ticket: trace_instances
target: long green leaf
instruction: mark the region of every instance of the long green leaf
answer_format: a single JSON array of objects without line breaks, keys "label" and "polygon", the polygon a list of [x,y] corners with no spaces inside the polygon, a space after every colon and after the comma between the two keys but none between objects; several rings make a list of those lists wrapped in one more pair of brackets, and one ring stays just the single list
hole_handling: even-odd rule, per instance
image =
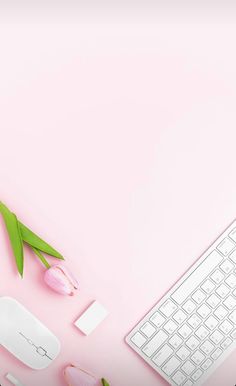
[{"label": "long green leaf", "polygon": [[9,210],[1,201],[0,203],[0,211],[4,219],[7,230],[15,258],[18,271],[23,278],[24,265],[23,246],[23,244],[19,227],[18,221],[16,215]]},{"label": "long green leaf", "polygon": [[103,377],[101,381],[103,386],[110,386],[107,381],[106,381]]},{"label": "long green leaf", "polygon": [[23,224],[19,221],[19,226],[21,234],[22,240],[28,244],[36,249],[56,258],[63,260],[64,260],[63,256],[57,251],[44,241],[28,228]]}]

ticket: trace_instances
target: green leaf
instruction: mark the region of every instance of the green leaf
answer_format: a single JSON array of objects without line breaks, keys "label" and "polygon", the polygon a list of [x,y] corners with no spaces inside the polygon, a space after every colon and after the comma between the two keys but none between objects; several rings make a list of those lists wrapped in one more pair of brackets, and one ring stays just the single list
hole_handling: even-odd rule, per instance
[{"label": "green leaf", "polygon": [[33,251],[43,264],[47,269],[51,268],[50,264],[48,262],[40,251],[33,247],[31,247]]},{"label": "green leaf", "polygon": [[101,381],[103,386],[110,386],[107,381],[106,381],[103,377]]},{"label": "green leaf", "polygon": [[15,258],[18,271],[23,278],[24,263],[23,248],[23,244],[19,227],[18,221],[16,215],[9,210],[1,201],[0,204],[0,211],[3,217],[7,230]]},{"label": "green leaf", "polygon": [[19,221],[19,225],[21,234],[22,240],[28,244],[32,247],[36,248],[36,249],[45,253],[58,259],[64,260],[63,256],[48,244],[39,237],[23,224]]}]

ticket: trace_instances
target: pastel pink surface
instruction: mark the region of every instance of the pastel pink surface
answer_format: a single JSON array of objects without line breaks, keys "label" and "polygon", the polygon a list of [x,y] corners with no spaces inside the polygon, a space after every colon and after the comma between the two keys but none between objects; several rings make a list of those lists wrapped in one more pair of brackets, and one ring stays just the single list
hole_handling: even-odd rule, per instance
[{"label": "pastel pink surface", "polygon": [[[4,350],[0,349],[1,382],[6,372],[11,372],[27,385],[64,386],[62,372],[66,364],[72,363],[100,377],[105,376],[113,386],[163,386],[167,383],[147,366],[124,342],[124,337],[140,319],[235,217],[236,209],[235,167],[236,163],[236,121],[235,110],[236,84],[235,25],[176,23],[172,19],[151,24],[129,23],[96,23],[95,18],[91,23],[83,21],[76,23],[29,23],[5,22],[0,25],[1,48],[0,77],[0,131],[1,135],[0,166],[1,200],[17,213],[20,219],[60,251],[66,257],[66,264],[79,280],[80,288],[77,297],[63,297],[50,290],[43,281],[44,269],[27,249],[24,280],[18,278],[2,219],[0,223],[1,294],[15,297],[48,326],[59,338],[62,344],[61,356],[46,370],[37,373],[26,368]],[[109,310],[110,315],[91,336],[84,337],[72,324],[95,298]],[[207,382],[208,386],[230,386],[236,383],[235,352],[228,359]]]}]

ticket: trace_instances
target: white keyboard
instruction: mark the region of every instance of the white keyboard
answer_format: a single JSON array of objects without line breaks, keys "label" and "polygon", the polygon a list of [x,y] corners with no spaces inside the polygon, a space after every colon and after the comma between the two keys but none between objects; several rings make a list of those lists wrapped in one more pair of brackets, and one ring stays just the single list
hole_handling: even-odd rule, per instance
[{"label": "white keyboard", "polygon": [[156,305],[138,324],[129,334],[126,338],[126,342],[171,385],[185,386],[202,385],[213,371],[217,368],[234,349],[236,345],[236,220],[213,244]]}]

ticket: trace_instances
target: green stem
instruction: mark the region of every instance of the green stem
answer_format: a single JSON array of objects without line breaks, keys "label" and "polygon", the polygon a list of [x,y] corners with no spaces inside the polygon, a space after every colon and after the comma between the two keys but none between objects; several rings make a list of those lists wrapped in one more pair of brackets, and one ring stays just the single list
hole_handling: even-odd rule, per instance
[{"label": "green stem", "polygon": [[47,269],[51,268],[51,266],[41,252],[37,249],[33,247],[32,248],[32,249],[36,255]]}]

